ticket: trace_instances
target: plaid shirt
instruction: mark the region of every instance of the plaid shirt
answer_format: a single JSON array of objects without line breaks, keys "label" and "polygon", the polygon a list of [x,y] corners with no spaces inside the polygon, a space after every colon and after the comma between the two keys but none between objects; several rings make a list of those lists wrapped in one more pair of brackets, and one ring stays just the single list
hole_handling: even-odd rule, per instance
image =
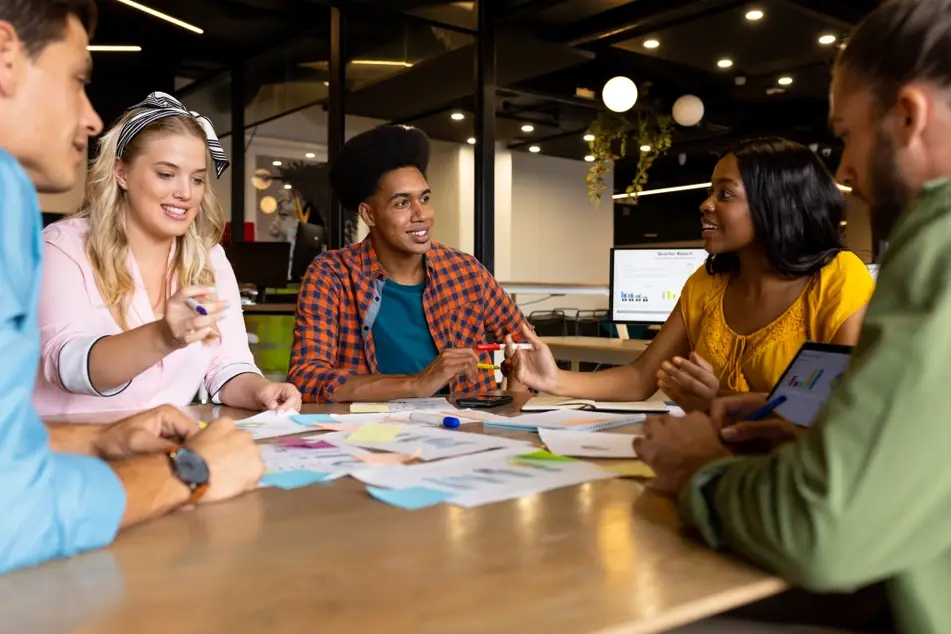
[{"label": "plaid shirt", "polygon": [[[334,393],[352,375],[377,374],[378,368],[372,333],[373,324],[379,312],[387,276],[368,237],[363,242],[321,255],[310,265],[300,288],[294,337],[288,380],[299,388],[305,402],[334,402]],[[425,256],[426,282],[422,302],[429,330],[439,351],[449,348],[470,348],[479,343],[501,341],[506,334],[518,334],[524,317],[511,298],[488,271],[474,257],[435,243]],[[460,375],[450,381],[452,393],[481,393],[496,390],[495,373],[484,369],[474,381]],[[482,352],[480,362],[492,363],[491,353]]]}]

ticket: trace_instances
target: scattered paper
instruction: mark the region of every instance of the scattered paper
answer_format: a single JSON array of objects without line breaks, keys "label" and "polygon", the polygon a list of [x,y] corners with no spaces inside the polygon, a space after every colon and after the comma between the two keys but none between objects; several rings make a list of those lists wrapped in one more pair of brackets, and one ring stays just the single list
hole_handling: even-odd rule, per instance
[{"label": "scattered paper", "polygon": [[331,475],[326,473],[303,470],[297,470],[293,471],[287,471],[264,474],[259,484],[260,488],[276,487],[288,490],[327,481],[331,479]]},{"label": "scattered paper", "polygon": [[353,470],[367,466],[356,456],[369,453],[364,449],[341,443],[331,443],[321,440],[332,448],[316,449],[296,447],[279,444],[268,444],[259,446],[266,473],[274,473],[296,471],[308,471],[325,473],[331,478],[343,477]]},{"label": "scattered paper", "polygon": [[512,461],[523,449],[506,449],[419,465],[369,468],[353,471],[351,476],[369,485],[397,489],[420,487],[442,491],[454,495],[448,502],[457,506],[470,507],[515,498],[591,481],[612,478],[618,475],[603,470],[590,463],[582,461]]},{"label": "scattered paper", "polygon": [[331,423],[321,423],[316,425],[316,429],[320,430],[333,431],[355,431],[359,426],[351,424]]},{"label": "scattered paper", "polygon": [[366,464],[379,466],[398,465],[404,464],[412,461],[418,458],[420,452],[418,451],[412,455],[400,453],[368,453],[355,455],[356,458]]},{"label": "scattered paper", "polygon": [[599,432],[584,432],[557,430],[540,429],[538,433],[542,441],[549,450],[555,454],[566,456],[612,458],[635,458],[636,454],[633,448],[634,435]]},{"label": "scattered paper", "polygon": [[[344,440],[345,442],[359,446],[399,453],[412,454],[418,451],[421,460],[433,460],[486,451],[501,448],[513,448],[523,454],[531,445],[526,441],[508,439],[500,436],[493,436],[442,429],[428,426],[409,427],[381,426],[388,430],[396,430],[396,436],[388,441],[364,441],[353,438],[358,433],[370,426],[363,426]],[[330,434],[324,438],[331,442],[336,442],[337,434]]]},{"label": "scattered paper", "polygon": [[636,461],[628,461],[609,464],[599,466],[599,468],[607,472],[619,475],[623,477],[648,478],[655,478],[656,474],[648,464],[638,460]]},{"label": "scattered paper", "polygon": [[401,489],[390,489],[368,486],[367,491],[374,497],[391,505],[408,510],[415,510],[439,504],[451,498],[453,494],[438,490],[430,489],[423,487],[413,487]]},{"label": "scattered paper", "polygon": [[393,441],[402,430],[402,426],[393,425],[367,424],[360,427],[347,438],[347,442],[355,444],[366,443],[388,443]]},{"label": "scattered paper", "polygon": [[386,404],[380,403],[352,403],[350,406],[350,413],[388,413],[390,410]]},{"label": "scattered paper", "polygon": [[300,433],[306,431],[308,426],[302,426],[292,419],[297,416],[297,412],[284,412],[266,411],[235,422],[236,426],[249,432],[254,439],[258,440]]},{"label": "scattered paper", "polygon": [[515,456],[515,460],[529,460],[552,461],[572,461],[575,459],[560,455],[556,455],[543,449],[538,450],[530,453]]},{"label": "scattered paper", "polygon": [[573,410],[555,410],[542,413],[527,414],[498,421],[488,421],[484,423],[487,427],[495,427],[533,431],[539,429],[557,429],[579,431],[592,431],[635,424],[643,422],[647,416],[640,414],[614,414],[598,412]]},{"label": "scattered paper", "polygon": [[322,440],[309,441],[299,438],[292,438],[282,442],[283,446],[288,447],[294,447],[298,448],[319,450],[328,449],[337,449],[337,446]]}]

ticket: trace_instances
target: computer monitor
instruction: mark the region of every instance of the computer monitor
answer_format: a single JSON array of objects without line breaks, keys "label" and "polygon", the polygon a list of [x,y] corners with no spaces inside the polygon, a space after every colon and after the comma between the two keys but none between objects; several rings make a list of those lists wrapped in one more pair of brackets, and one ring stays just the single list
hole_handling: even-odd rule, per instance
[{"label": "computer monitor", "polygon": [[285,288],[288,283],[291,244],[287,242],[233,242],[222,245],[234,271],[236,277],[239,284],[254,284],[261,292],[266,288]]},{"label": "computer monitor", "polygon": [[302,280],[307,269],[314,259],[324,251],[326,240],[326,232],[323,226],[299,221],[294,246],[291,271],[291,282],[298,282]]},{"label": "computer monitor", "polygon": [[873,279],[877,281],[877,277],[879,268],[879,264],[867,264],[867,267]]},{"label": "computer monitor", "polygon": [[613,248],[611,252],[610,293],[609,303],[611,319],[614,323],[629,324],[659,324],[665,321],[674,308],[686,281],[705,261],[708,255],[703,248]]}]

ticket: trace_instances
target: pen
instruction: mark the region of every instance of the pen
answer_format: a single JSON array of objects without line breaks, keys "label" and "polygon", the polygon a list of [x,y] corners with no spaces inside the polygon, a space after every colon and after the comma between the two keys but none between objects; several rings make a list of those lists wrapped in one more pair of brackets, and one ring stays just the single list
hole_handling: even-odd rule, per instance
[{"label": "pen", "polygon": [[784,403],[788,399],[784,394],[775,398],[771,401],[748,417],[746,420],[752,422],[761,420],[772,414],[774,410]]},{"label": "pen", "polygon": [[192,298],[185,298],[185,304],[194,311],[201,315],[207,315],[207,310],[196,300]]},{"label": "pen", "polygon": [[419,412],[412,412],[409,417],[411,421],[421,422],[429,424],[440,425],[452,429],[460,427],[460,421],[457,417],[444,416],[437,414],[430,414]]},{"label": "pen", "polygon": [[480,370],[496,370],[500,369],[499,366],[494,365],[492,364],[482,363],[478,363],[476,367]]},{"label": "pen", "polygon": [[[483,344],[478,344],[474,347],[476,351],[497,351],[504,350],[506,344],[490,343]],[[516,343],[512,346],[517,350],[533,350],[533,345],[529,343]]]}]

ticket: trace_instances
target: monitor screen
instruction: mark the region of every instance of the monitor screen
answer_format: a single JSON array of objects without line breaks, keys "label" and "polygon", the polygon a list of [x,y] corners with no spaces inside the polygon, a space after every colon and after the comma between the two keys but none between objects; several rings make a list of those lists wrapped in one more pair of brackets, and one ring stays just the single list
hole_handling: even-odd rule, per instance
[{"label": "monitor screen", "polygon": [[708,254],[703,248],[614,248],[611,255],[610,302],[611,320],[617,323],[663,323],[672,311],[688,278],[704,264]]},{"label": "monitor screen", "polygon": [[314,259],[323,252],[326,240],[326,233],[323,225],[317,225],[302,221],[298,223],[298,227],[292,255],[291,282],[300,282]]},{"label": "monitor screen", "polygon": [[776,410],[781,416],[798,425],[807,427],[811,426],[822,407],[848,366],[852,351],[852,347],[806,342],[787,368],[770,395],[771,399],[783,396],[787,399]]}]

